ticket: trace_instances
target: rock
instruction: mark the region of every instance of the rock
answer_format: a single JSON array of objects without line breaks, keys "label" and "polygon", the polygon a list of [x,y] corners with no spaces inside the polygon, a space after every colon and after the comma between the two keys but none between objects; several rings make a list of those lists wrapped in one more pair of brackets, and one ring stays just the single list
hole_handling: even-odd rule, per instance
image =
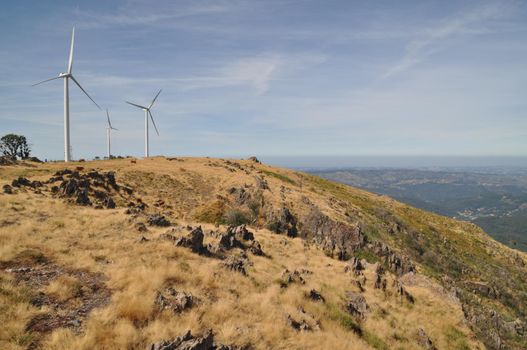
[{"label": "rock", "polygon": [[201,337],[193,336],[189,330],[183,335],[176,338],[170,341],[165,340],[151,345],[146,350],[239,350],[246,349],[241,347],[219,344],[214,343],[214,336],[212,330],[208,329]]},{"label": "rock", "polygon": [[253,162],[256,163],[260,164],[261,162],[256,158],[258,157],[252,156],[248,158],[248,160]]},{"label": "rock", "polygon": [[155,305],[161,310],[169,309],[176,313],[179,313],[187,309],[192,307],[194,304],[194,300],[193,296],[189,293],[183,292],[178,291],[171,287],[169,287],[162,293],[158,293],[158,294],[155,300]]},{"label": "rock", "polygon": [[346,295],[347,297],[345,307],[347,312],[360,320],[364,320],[366,318],[369,307],[364,296],[361,294],[353,292],[347,292]]},{"label": "rock", "polygon": [[31,181],[26,178],[22,177],[18,177],[17,179],[13,180],[11,186],[14,187],[21,187],[26,186],[31,187]]},{"label": "rock", "polygon": [[276,213],[270,213],[267,217],[267,228],[272,231],[276,233],[281,233],[286,234],[290,237],[296,237],[298,233],[297,226],[297,219],[290,211],[287,207],[283,207]]},{"label": "rock", "polygon": [[265,254],[262,249],[260,244],[258,241],[254,240],[249,248],[249,251],[253,254],[259,256],[264,256]]},{"label": "rock", "polygon": [[185,237],[181,237],[175,240],[175,244],[178,246],[181,246],[189,248],[196,253],[205,253],[206,249],[203,245],[204,234],[200,225],[194,229]]},{"label": "rock", "polygon": [[9,185],[7,184],[2,187],[3,189],[3,193],[8,194],[12,194],[13,192],[13,188]]},{"label": "rock", "polygon": [[413,264],[407,256],[401,256],[392,250],[385,244],[377,241],[372,244],[368,246],[376,255],[384,259],[385,264],[387,265],[389,269],[398,275],[402,275],[411,272],[415,272],[415,268]]},{"label": "rock", "polygon": [[414,298],[398,280],[396,283],[396,291],[398,295],[402,298],[404,297],[409,303],[413,304],[415,303],[415,299]]},{"label": "rock", "polygon": [[311,271],[303,269],[299,270],[290,271],[287,269],[283,271],[281,279],[281,286],[282,288],[286,288],[289,284],[293,283],[297,283],[304,284],[306,283],[304,276],[311,273]]},{"label": "rock", "polygon": [[419,328],[417,332],[417,342],[423,349],[430,350],[437,350],[437,349],[423,328]]},{"label": "rock", "polygon": [[238,240],[241,240],[250,241],[254,240],[254,234],[251,232],[247,230],[246,225],[241,225],[239,226],[229,226],[228,231],[228,232],[232,232]]},{"label": "rock", "polygon": [[302,219],[302,226],[299,233],[301,237],[314,242],[322,248],[328,256],[331,256],[340,260],[347,260],[359,249],[366,245],[366,239],[361,231],[360,226],[335,221],[322,213],[317,207],[313,206],[306,216]]},{"label": "rock", "polygon": [[259,176],[255,176],[256,183],[256,187],[261,190],[269,190],[269,188],[268,184],[266,180]]},{"label": "rock", "polygon": [[111,197],[107,197],[107,198],[103,200],[103,206],[109,209],[113,209],[116,208],[116,205],[114,201]]},{"label": "rock", "polygon": [[356,285],[360,292],[364,292],[365,290],[363,286],[363,283],[359,280],[355,280],[352,282]]},{"label": "rock", "polygon": [[249,262],[246,255],[242,254],[241,255],[235,256],[231,256],[227,257],[225,261],[223,262],[223,266],[230,270],[242,273],[243,275],[247,275],[247,267],[249,264]]},{"label": "rock", "polygon": [[91,202],[88,195],[88,190],[86,189],[82,189],[77,191],[76,203],[80,205],[84,205],[87,206],[91,205]]},{"label": "rock", "polygon": [[486,282],[478,281],[464,281],[463,284],[466,288],[470,290],[474,293],[481,295],[488,298],[495,299],[499,297],[499,292],[494,288],[487,283]]},{"label": "rock", "polygon": [[382,277],[384,273],[384,267],[383,269],[382,265],[377,265],[376,272],[376,277],[374,285],[375,290],[376,289],[382,289],[385,293],[387,286],[387,279]]},{"label": "rock", "polygon": [[310,331],[312,330],[310,325],[305,321],[307,320],[301,320],[300,322],[293,319],[291,315],[287,315],[286,320],[287,324],[292,328],[298,331]]},{"label": "rock", "polygon": [[218,245],[220,249],[229,250],[235,248],[244,248],[243,244],[239,241],[236,238],[233,232],[229,231],[225,233],[221,234],[221,236]]},{"label": "rock", "polygon": [[307,296],[312,300],[317,301],[325,302],[325,298],[316,290],[315,289],[311,289],[308,294]]},{"label": "rock", "polygon": [[134,226],[136,230],[140,232],[144,232],[148,231],[147,227],[146,226],[143,222],[137,222]]},{"label": "rock", "polygon": [[164,215],[158,214],[152,214],[154,215],[149,215],[147,219],[147,223],[152,226],[167,227],[171,225],[170,221],[167,220]]},{"label": "rock", "polygon": [[345,272],[352,271],[353,271],[355,275],[360,275],[364,269],[364,267],[359,258],[355,257],[352,257],[349,261],[347,265],[345,267]]},{"label": "rock", "polygon": [[237,205],[241,206],[246,204],[247,203],[248,203],[251,198],[251,194],[242,187],[236,188],[234,187],[229,189],[229,194],[234,197],[234,201]]},{"label": "rock", "polygon": [[143,236],[141,236],[140,240],[139,238],[139,243],[144,243],[150,241],[149,239]]}]

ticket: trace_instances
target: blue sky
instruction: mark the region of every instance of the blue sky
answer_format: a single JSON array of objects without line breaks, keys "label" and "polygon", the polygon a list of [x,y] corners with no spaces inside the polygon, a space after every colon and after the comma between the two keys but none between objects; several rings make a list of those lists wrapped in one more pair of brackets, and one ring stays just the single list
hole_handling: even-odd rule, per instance
[{"label": "blue sky", "polygon": [[[149,103],[159,88],[164,89],[152,111],[162,135],[151,134],[151,154],[216,156],[279,155],[364,155],[527,155],[527,3],[520,1],[272,1],[132,1],[2,1],[0,22],[0,135],[11,132],[27,135],[37,156],[50,159],[63,158],[63,86],[60,80],[35,87],[31,84],[65,71],[72,25],[76,27],[74,74],[99,105],[110,109],[114,126],[113,154],[143,155],[143,113],[123,102]],[[75,158],[106,154],[105,117],[74,85],[70,87],[72,147]]]}]

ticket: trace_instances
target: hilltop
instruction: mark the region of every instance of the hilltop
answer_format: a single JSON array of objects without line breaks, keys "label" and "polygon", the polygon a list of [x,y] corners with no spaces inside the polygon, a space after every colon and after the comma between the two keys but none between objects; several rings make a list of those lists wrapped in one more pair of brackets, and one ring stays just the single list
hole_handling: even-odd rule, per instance
[{"label": "hilltop", "polygon": [[127,159],[76,163],[22,163],[0,166],[0,305],[0,348],[91,349],[473,349],[521,349],[527,347],[525,323],[527,307],[526,255],[496,242],[475,225],[436,215],[381,196],[299,172],[260,164],[256,159],[170,158],[157,157],[140,160]]}]

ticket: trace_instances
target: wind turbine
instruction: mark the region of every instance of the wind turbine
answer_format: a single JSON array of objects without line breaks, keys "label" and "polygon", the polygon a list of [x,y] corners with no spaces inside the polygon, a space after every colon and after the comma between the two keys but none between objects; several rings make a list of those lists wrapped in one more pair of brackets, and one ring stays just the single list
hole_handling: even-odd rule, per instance
[{"label": "wind turbine", "polygon": [[159,136],[159,133],[153,118],[151,111],[151,109],[154,103],[158,97],[162,90],[159,90],[159,91],[152,101],[148,107],[139,105],[131,102],[125,101],[127,103],[141,109],[145,112],[145,157],[149,157],[149,129],[148,116],[150,116],[153,125],[158,136]]},{"label": "wind turbine", "polygon": [[53,80],[63,78],[64,80],[64,134],[65,148],[64,152],[65,158],[65,162],[69,162],[71,160],[70,135],[69,112],[69,79],[72,79],[73,81],[99,109],[101,109],[99,105],[92,99],[80,84],[75,78],[72,73],[73,59],[74,40],[75,34],[75,28],[73,28],[72,33],[70,51],[68,64],[66,73],[61,73],[56,77],[51,78],[32,85],[34,86]]},{"label": "wind turbine", "polygon": [[111,124],[109,113],[108,109],[106,109],[107,119],[108,124],[107,129],[107,156],[109,160],[111,156],[111,137],[110,139],[111,130],[119,130],[113,127]]}]

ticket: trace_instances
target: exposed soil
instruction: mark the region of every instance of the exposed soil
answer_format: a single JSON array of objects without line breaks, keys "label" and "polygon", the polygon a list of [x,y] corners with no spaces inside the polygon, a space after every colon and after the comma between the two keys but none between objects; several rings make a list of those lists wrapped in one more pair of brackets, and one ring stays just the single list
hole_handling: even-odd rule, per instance
[{"label": "exposed soil", "polygon": [[[5,262],[0,262],[0,269],[10,274],[14,275],[15,283],[26,287],[31,291],[30,302],[34,307],[46,309],[34,316],[26,325],[26,331],[42,334],[48,333],[57,328],[70,328],[76,333],[82,332],[85,319],[93,309],[107,305],[110,300],[111,292],[104,283],[105,278],[103,274],[68,268],[56,264],[38,254],[31,252],[30,256],[23,254],[13,260]],[[63,301],[53,295],[45,292],[45,287],[58,278],[63,276],[71,278],[76,281],[72,295]],[[32,349],[37,347],[40,337],[36,337],[36,340],[27,348]]]}]

